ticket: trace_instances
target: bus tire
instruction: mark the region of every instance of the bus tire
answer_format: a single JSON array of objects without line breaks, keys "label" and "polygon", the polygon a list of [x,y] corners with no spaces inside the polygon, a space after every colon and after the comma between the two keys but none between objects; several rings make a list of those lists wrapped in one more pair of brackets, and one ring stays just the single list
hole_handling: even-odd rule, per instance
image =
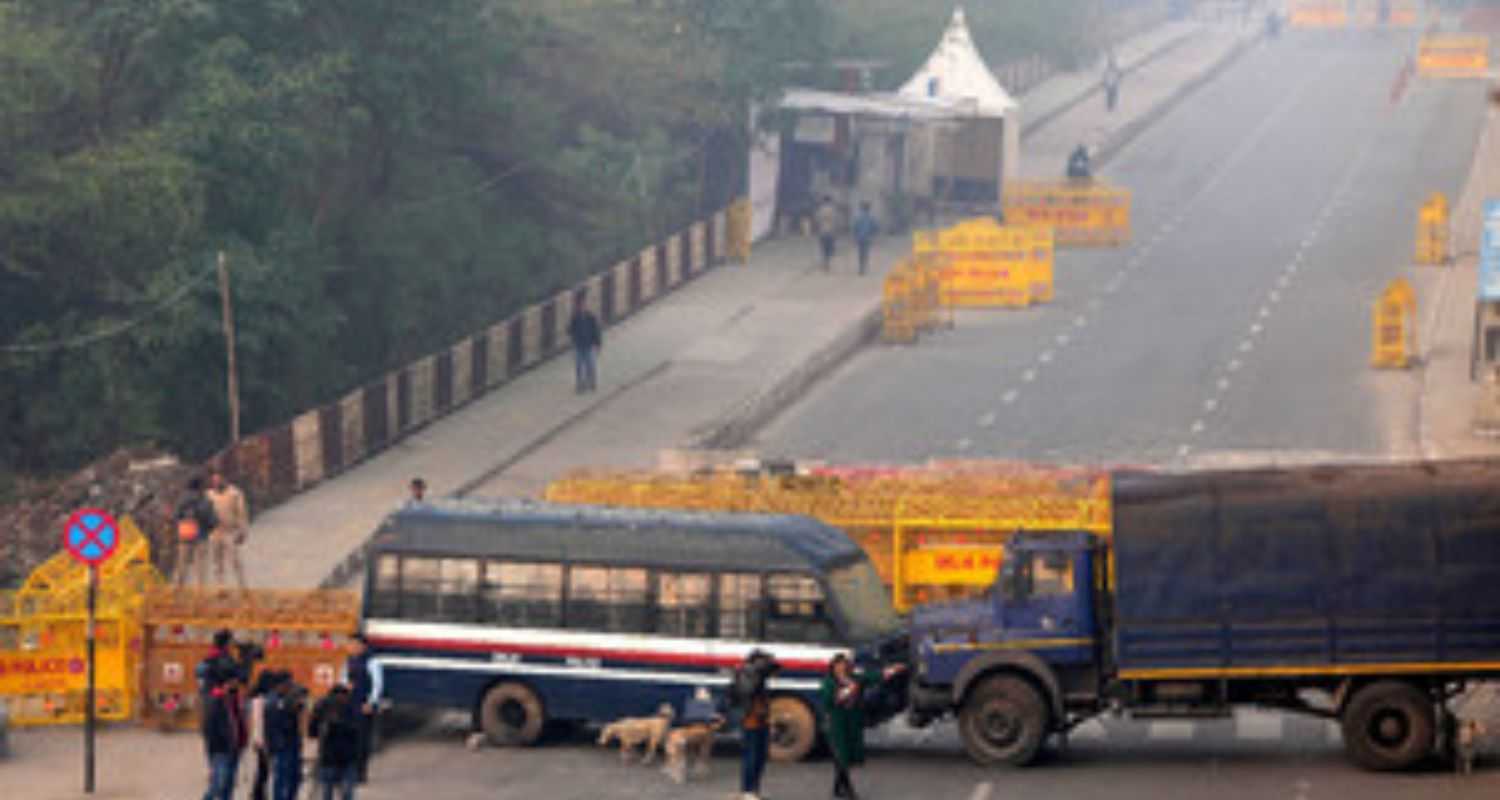
[{"label": "bus tire", "polygon": [[818,741],[818,728],[815,715],[806,702],[796,697],[788,696],[776,696],[771,699],[769,713],[770,722],[769,743],[769,755],[771,760],[779,762],[795,762],[804,759],[813,751]]},{"label": "bus tire", "polygon": [[479,710],[479,721],[481,729],[490,743],[495,746],[529,746],[538,741],[544,731],[546,719],[542,702],[535,692],[523,684],[512,682],[504,682],[491,687],[484,695]]},{"label": "bus tire", "polygon": [[1379,681],[1360,689],[1350,701],[1341,717],[1341,726],[1347,754],[1357,764],[1367,769],[1379,771],[1407,770],[1433,753],[1436,737],[1436,717],[1433,700],[1422,690],[1410,684],[1397,681]]},{"label": "bus tire", "polygon": [[959,713],[959,730],[966,752],[975,763],[987,766],[995,765],[1026,766],[1035,760],[1047,735],[1049,724],[1049,713],[1043,697],[1029,681],[1014,675],[1002,674],[985,678],[967,694]]}]

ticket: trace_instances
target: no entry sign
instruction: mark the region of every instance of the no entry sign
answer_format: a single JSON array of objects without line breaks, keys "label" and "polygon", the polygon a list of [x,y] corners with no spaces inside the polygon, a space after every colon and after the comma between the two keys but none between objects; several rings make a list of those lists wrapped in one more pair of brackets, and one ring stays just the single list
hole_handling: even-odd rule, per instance
[{"label": "no entry sign", "polygon": [[117,549],[120,537],[116,520],[102,509],[84,508],[76,511],[70,516],[64,528],[63,541],[64,547],[74,559],[88,566],[97,566],[109,558]]}]

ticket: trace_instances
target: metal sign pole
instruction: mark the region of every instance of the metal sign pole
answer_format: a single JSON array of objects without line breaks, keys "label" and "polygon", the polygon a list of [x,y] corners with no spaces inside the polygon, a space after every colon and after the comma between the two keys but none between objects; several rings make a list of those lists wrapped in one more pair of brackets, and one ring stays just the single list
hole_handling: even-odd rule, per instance
[{"label": "metal sign pole", "polygon": [[86,654],[87,664],[86,711],[85,720],[85,747],[84,792],[89,795],[95,791],[95,746],[96,634],[96,608],[98,577],[98,567],[90,564],[87,600]]}]

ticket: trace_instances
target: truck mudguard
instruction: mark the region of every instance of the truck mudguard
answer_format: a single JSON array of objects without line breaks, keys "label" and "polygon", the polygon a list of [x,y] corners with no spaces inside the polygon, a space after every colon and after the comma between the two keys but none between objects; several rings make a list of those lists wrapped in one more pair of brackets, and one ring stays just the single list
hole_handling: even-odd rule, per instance
[{"label": "truck mudguard", "polygon": [[998,668],[1004,671],[1017,672],[1035,679],[1046,692],[1048,704],[1054,720],[1062,720],[1064,712],[1061,685],[1053,669],[1044,661],[1031,653],[1017,650],[1000,650],[977,655],[964,664],[955,678],[952,689],[952,703],[958,705],[970,686],[978,679]]}]

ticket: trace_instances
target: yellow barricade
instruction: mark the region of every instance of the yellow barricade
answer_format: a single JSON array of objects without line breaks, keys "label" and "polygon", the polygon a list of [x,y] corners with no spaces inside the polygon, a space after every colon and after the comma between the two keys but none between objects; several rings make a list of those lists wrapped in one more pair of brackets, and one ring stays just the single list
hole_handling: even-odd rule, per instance
[{"label": "yellow barricade", "polygon": [[1288,10],[1289,22],[1295,28],[1338,28],[1351,27],[1362,28],[1375,27],[1408,28],[1415,27],[1419,21],[1421,0],[1292,0]]},{"label": "yellow barricade", "polygon": [[1421,77],[1444,78],[1483,78],[1488,76],[1489,39],[1485,35],[1434,33],[1423,37],[1419,45],[1417,61],[1418,73]]},{"label": "yellow barricade", "polygon": [[1406,280],[1398,278],[1390,282],[1374,306],[1373,323],[1372,366],[1379,368],[1390,368],[1403,369],[1409,366],[1416,352],[1416,300],[1414,290]]},{"label": "yellow barricade", "polygon": [[1128,190],[1109,186],[1097,181],[1016,181],[1005,184],[1002,197],[1005,219],[1013,225],[1051,228],[1054,246],[1116,246],[1128,243],[1131,237],[1131,195]]},{"label": "yellow barricade", "polygon": [[1448,263],[1451,257],[1449,205],[1446,198],[1441,192],[1434,192],[1420,210],[1416,240],[1416,263],[1428,265],[1440,265]]},{"label": "yellow barricade", "polygon": [[918,329],[916,313],[914,307],[914,272],[908,263],[904,262],[891,269],[883,281],[883,300],[882,341],[893,344],[908,344],[916,341]]},{"label": "yellow barricade", "polygon": [[727,222],[725,236],[727,255],[742,264],[748,262],[751,252],[752,239],[751,234],[753,211],[749,198],[740,198],[730,205],[727,212]]},{"label": "yellow barricade", "polygon": [[938,257],[942,304],[949,307],[992,308],[997,307],[1022,307],[1053,300],[1053,234],[1048,228],[1033,226],[1006,226],[986,216],[965,221],[945,230],[915,232],[912,247],[918,259]]}]

